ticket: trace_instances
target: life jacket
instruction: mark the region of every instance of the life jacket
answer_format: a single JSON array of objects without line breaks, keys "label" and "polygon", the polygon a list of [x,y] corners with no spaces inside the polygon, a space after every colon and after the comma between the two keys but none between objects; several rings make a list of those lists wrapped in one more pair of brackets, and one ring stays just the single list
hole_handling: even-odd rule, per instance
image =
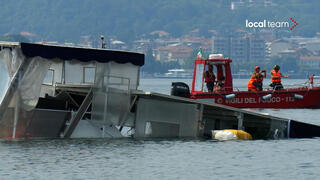
[{"label": "life jacket", "polygon": [[211,72],[207,71],[205,73],[205,80],[206,84],[208,82],[215,82],[215,76],[213,72],[209,73]]},{"label": "life jacket", "polygon": [[254,82],[258,82],[258,80],[256,74],[257,73],[253,73],[253,74],[248,82],[248,91],[252,91],[257,92],[258,91],[256,87],[256,86],[253,85]]},{"label": "life jacket", "polygon": [[275,70],[271,70],[271,74],[273,74],[271,76],[272,82],[277,83],[281,83],[281,74],[279,70],[278,71],[277,73]]},{"label": "life jacket", "polygon": [[248,82],[248,91],[254,91],[254,92],[258,91],[258,90],[255,85],[252,84],[256,81],[256,80],[252,78],[250,78],[250,80]]}]

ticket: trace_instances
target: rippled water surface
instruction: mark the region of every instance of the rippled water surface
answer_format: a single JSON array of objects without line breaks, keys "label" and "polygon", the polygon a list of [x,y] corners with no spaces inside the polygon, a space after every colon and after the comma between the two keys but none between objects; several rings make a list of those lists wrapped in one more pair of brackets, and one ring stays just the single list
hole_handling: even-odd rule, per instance
[{"label": "rippled water surface", "polygon": [[[0,179],[74,179],[78,180],[87,179],[194,179],[319,179],[320,175],[320,138],[303,139],[264,140],[219,142],[211,140],[187,139],[155,139],[135,140],[129,138],[125,139],[70,139],[66,140],[56,139],[22,140],[16,141],[0,140]],[[272,109],[249,109],[249,110],[303,121],[320,125],[319,110],[301,109],[280,110]],[[140,89],[148,91],[154,91],[168,94],[170,90],[171,80],[165,79],[142,79]],[[248,80],[238,80],[235,84],[243,85]],[[190,83],[192,80],[178,80]],[[300,83],[297,79],[290,83]]]},{"label": "rippled water surface", "polygon": [[317,179],[320,174],[319,170],[320,164],[320,139],[273,140],[265,141],[219,142],[207,140],[134,140],[130,139],[118,140],[88,139],[76,139],[74,140],[38,140],[13,142],[5,141],[0,142],[0,177],[7,179],[209,179],[290,179]]}]

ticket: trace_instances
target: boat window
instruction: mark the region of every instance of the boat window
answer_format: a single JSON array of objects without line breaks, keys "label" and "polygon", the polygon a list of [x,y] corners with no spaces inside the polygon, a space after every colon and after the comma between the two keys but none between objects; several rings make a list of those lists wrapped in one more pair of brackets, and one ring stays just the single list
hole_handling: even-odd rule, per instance
[{"label": "boat window", "polygon": [[218,65],[217,68],[217,79],[216,79],[218,83],[221,82],[219,83],[224,84],[225,78],[225,66],[223,65]]},{"label": "boat window", "polygon": [[49,85],[53,85],[54,83],[54,70],[53,69],[49,69],[47,72],[47,73],[44,79],[43,84]]},{"label": "boat window", "polygon": [[195,82],[195,87],[194,87],[195,89],[193,90],[198,91],[202,91],[203,89],[203,80],[204,68],[204,64],[197,64],[196,67]]},{"label": "boat window", "polygon": [[83,77],[84,77],[83,79],[83,83],[94,83],[95,77],[95,67],[84,67],[83,74],[84,72]]},{"label": "boat window", "polygon": [[77,61],[69,61],[65,63],[65,83],[68,84],[81,84],[81,83],[83,80],[83,66],[82,64],[77,62]]}]

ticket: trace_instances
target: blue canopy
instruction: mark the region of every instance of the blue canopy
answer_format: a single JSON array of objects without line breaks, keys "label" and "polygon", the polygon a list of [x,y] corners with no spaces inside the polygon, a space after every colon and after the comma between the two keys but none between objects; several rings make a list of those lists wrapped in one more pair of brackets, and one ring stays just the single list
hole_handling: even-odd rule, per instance
[{"label": "blue canopy", "polygon": [[28,57],[34,57],[39,56],[43,58],[49,59],[58,58],[62,60],[71,60],[75,59],[83,62],[96,61],[102,63],[106,63],[112,61],[119,63],[127,63],[129,62],[135,65],[140,66],[144,66],[144,54],[131,52],[102,49],[87,48],[73,47],[50,45],[37,44],[29,43],[22,43],[20,44],[23,54]]}]

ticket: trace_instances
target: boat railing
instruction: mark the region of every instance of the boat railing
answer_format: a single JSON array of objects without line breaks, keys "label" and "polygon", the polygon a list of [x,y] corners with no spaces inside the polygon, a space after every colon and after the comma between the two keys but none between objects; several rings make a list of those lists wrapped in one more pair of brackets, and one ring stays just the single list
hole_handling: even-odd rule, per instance
[{"label": "boat railing", "polygon": [[[288,90],[300,88],[312,88],[310,84],[311,83],[306,82],[304,83],[287,84],[283,84],[284,88],[284,90]],[[216,90],[212,91],[215,93],[222,94],[232,93],[229,91],[223,90],[225,89],[232,88],[230,87],[224,87],[224,88],[220,90]],[[245,86],[241,87],[233,87],[233,91],[239,92],[242,91],[247,91],[247,87]],[[263,86],[263,91],[269,91],[274,89],[268,85],[270,84],[267,84]],[[314,87],[320,87],[320,83],[317,83],[312,86]],[[202,91],[205,93],[211,93],[206,90]]]},{"label": "boat railing", "polygon": [[118,88],[123,90],[127,90],[129,93],[130,89],[130,78],[118,76],[112,75],[108,75],[104,76],[106,85],[107,87]]},{"label": "boat railing", "polygon": [[298,83],[296,84],[285,84],[283,85],[285,89],[286,88],[294,88],[305,87],[309,87],[309,83]]}]

